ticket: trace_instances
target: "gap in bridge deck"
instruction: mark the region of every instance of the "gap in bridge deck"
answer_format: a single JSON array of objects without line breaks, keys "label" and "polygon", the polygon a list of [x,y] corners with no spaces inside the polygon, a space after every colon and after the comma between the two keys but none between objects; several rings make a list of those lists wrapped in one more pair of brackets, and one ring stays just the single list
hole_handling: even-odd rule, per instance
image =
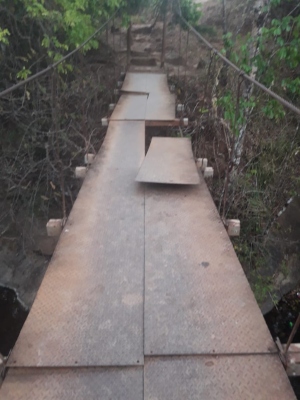
[{"label": "gap in bridge deck", "polygon": [[151,141],[153,137],[167,137],[171,136],[172,129],[165,127],[147,127],[146,125],[145,138],[145,153],[146,155],[148,151],[150,146]]}]

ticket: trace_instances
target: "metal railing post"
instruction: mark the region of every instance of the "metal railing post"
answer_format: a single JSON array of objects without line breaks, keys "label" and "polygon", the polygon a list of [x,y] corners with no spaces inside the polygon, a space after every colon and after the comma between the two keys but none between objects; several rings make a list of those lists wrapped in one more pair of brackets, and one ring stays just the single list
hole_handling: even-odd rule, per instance
[{"label": "metal railing post", "polygon": [[162,45],[161,62],[161,68],[163,68],[165,63],[165,59],[166,43],[167,18],[168,0],[164,0],[163,5],[163,9],[164,17],[163,26],[162,41]]}]

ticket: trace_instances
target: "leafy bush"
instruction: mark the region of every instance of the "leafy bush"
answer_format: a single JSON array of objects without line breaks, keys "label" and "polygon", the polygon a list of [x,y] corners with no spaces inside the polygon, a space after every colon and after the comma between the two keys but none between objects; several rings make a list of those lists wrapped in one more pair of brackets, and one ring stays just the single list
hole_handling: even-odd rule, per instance
[{"label": "leafy bush", "polygon": [[193,0],[181,0],[180,2],[181,10],[183,18],[187,21],[193,26],[195,27],[197,25],[202,14],[200,9],[201,5],[200,4],[196,4]]}]

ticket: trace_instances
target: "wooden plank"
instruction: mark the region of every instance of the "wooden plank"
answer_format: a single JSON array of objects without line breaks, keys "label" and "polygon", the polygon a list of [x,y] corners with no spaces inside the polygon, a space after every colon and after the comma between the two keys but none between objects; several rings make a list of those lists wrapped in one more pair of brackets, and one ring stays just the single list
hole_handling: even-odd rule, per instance
[{"label": "wooden plank", "polygon": [[184,126],[183,121],[179,119],[176,119],[172,120],[152,120],[150,121],[146,120],[145,123],[146,127],[173,127]]},{"label": "wooden plank", "polygon": [[[148,127],[173,127],[184,126],[183,120],[177,119],[177,118],[173,120],[146,120],[145,122],[145,126]],[[107,118],[108,122],[112,120],[109,118]]]}]

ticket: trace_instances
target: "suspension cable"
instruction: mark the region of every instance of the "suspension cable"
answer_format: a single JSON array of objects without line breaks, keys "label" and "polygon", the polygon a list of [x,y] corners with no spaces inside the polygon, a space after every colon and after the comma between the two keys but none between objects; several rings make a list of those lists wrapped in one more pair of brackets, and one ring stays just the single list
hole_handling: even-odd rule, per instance
[{"label": "suspension cable", "polygon": [[210,43],[194,28],[185,20],[181,13],[181,10],[179,0],[178,1],[178,10],[174,9],[176,13],[184,24],[193,32],[195,36],[199,39],[208,47],[220,58],[228,65],[236,71],[241,76],[253,84],[258,87],[272,97],[284,106],[299,115],[300,115],[300,109],[277,94],[269,89],[265,86],[247,74],[224,56]]},{"label": "suspension cable", "polygon": [[80,50],[96,36],[101,30],[108,25],[111,20],[113,20],[117,13],[118,13],[119,9],[114,12],[114,13],[108,20],[97,29],[94,33],[75,49],[62,58],[56,62],[50,65],[46,68],[43,70],[20,82],[1,92],[0,93],[0,98],[27,84],[28,83],[37,79],[45,75],[52,70],[53,70],[59,65],[69,58],[75,54]]}]

